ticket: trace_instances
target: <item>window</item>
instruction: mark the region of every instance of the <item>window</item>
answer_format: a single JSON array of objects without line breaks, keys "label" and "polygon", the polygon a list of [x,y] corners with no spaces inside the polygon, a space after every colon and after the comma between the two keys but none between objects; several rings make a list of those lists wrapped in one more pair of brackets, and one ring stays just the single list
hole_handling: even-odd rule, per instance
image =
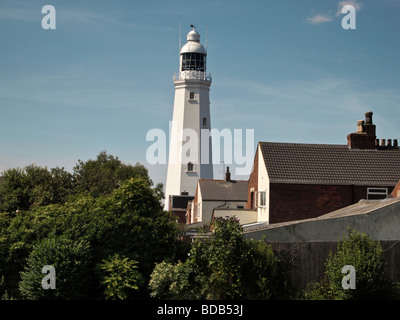
[{"label": "window", "polygon": [[207,126],[207,119],[205,116],[203,119],[203,127]]},{"label": "window", "polygon": [[194,221],[197,222],[198,216],[198,206],[197,202],[194,206]]},{"label": "window", "polygon": [[260,191],[259,194],[259,206],[261,207],[265,207],[266,205],[266,191]]},{"label": "window", "polygon": [[205,71],[205,55],[201,53],[183,53],[182,56],[182,66],[181,71],[190,71],[188,70],[197,71]]},{"label": "window", "polygon": [[189,100],[194,100],[195,98],[195,93],[194,92],[190,92],[189,95]]},{"label": "window", "polygon": [[189,162],[188,164],[187,162],[187,170],[185,171],[189,172],[193,172],[194,168],[193,163]]},{"label": "window", "polygon": [[237,209],[244,209],[244,206],[242,205],[237,205]]},{"label": "window", "polygon": [[255,205],[254,195],[254,191],[251,191],[250,198],[250,209],[254,209]]},{"label": "window", "polygon": [[388,194],[388,189],[386,188],[368,188],[367,191],[367,199],[370,200],[384,199],[387,198]]}]

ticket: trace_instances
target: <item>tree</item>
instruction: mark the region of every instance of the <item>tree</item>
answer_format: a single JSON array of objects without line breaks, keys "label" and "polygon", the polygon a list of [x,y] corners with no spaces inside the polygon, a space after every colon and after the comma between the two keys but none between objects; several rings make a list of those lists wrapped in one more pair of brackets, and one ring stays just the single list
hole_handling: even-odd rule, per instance
[{"label": "tree", "polygon": [[247,299],[268,299],[282,297],[286,282],[279,282],[285,279],[284,271],[279,260],[275,255],[271,247],[264,242],[259,242],[244,239],[239,221],[235,218],[215,218],[212,224],[213,232],[209,240],[198,239],[192,244],[187,260],[174,264],[165,262],[157,264],[152,274],[149,284],[151,291],[151,296],[164,299]]},{"label": "tree", "polygon": [[22,168],[7,169],[3,174],[0,185],[0,212],[11,212],[15,213],[18,210],[28,210],[35,207],[53,204],[63,204],[73,192],[72,175],[62,168],[54,168],[49,171],[46,167],[42,167],[34,165],[30,165]]},{"label": "tree", "polygon": [[[99,154],[95,160],[89,160],[85,162],[78,160],[77,164],[74,168],[74,183],[76,192],[95,197],[110,194],[115,189],[121,186],[122,182],[131,178],[140,178],[148,181],[150,186],[154,185],[149,177],[147,168],[138,163],[134,166],[122,163],[119,158],[109,154],[105,151],[99,153]],[[161,188],[158,184],[157,188]]]},{"label": "tree", "polygon": [[117,254],[115,254],[103,261],[98,266],[98,272],[101,277],[101,284],[105,287],[104,294],[106,299],[110,299],[117,300],[117,299],[124,300],[128,298],[131,291],[137,290],[143,285],[144,279],[142,275],[136,270],[138,262]]},{"label": "tree", "polygon": [[[118,158],[102,152],[97,160],[85,162],[80,161],[73,175],[59,168],[49,170],[32,165],[27,167],[7,170],[0,183],[0,279],[3,279],[0,289],[1,296],[6,292],[12,298],[22,298],[22,294],[28,294],[27,280],[25,280],[22,288],[27,288],[19,290],[20,272],[26,273],[25,268],[31,255],[47,239],[62,237],[77,243],[83,242],[90,244],[90,268],[94,274],[95,265],[107,260],[116,254],[120,257],[122,266],[128,261],[137,261],[137,271],[143,275],[145,282],[137,281],[138,290],[133,290],[135,297],[148,297],[147,283],[155,264],[166,259],[172,261],[178,256],[184,254],[184,247],[179,239],[181,234],[176,218],[170,213],[163,210],[160,200],[162,193],[162,184],[157,185],[154,189],[146,168],[139,164],[132,166],[121,163]],[[88,297],[97,299],[104,296],[99,287],[101,280],[93,277],[88,285]],[[131,291],[127,297],[131,299],[133,295]]]},{"label": "tree", "polygon": [[[19,287],[21,294],[24,299],[34,300],[49,299],[63,299],[63,300],[87,298],[88,290],[90,288],[89,283],[91,279],[90,264],[90,244],[86,241],[75,242],[65,237],[51,237],[43,240],[35,246],[28,258],[26,268],[21,274],[21,280]],[[53,266],[56,272],[54,289],[45,289],[42,285],[42,281],[45,276],[42,272],[43,266]]]},{"label": "tree", "polygon": [[288,265],[282,258],[275,253],[272,247],[262,240],[258,241],[249,240],[248,244],[250,247],[250,254],[248,259],[244,266],[244,272],[243,281],[245,289],[245,295],[247,299],[263,299],[287,299],[290,295],[290,283]]},{"label": "tree", "polygon": [[[74,197],[63,204],[35,207],[28,211],[21,211],[16,214],[10,214],[4,213],[0,215],[0,276],[4,275],[4,285],[0,290],[6,290],[12,297],[19,298],[20,292],[18,291],[19,273],[24,267],[30,254],[42,240],[56,236],[63,236],[75,242],[85,241],[90,244],[92,261],[92,266],[116,254],[138,262],[138,271],[142,274],[147,282],[152,271],[155,263],[168,259],[173,260],[176,254],[180,254],[179,226],[175,218],[171,213],[164,211],[154,191],[149,185],[149,180],[140,178],[133,178],[125,181],[109,195],[97,197],[85,196]],[[99,280],[94,279],[89,285],[91,298],[97,298],[104,293],[98,290]],[[141,281],[138,286],[142,285],[138,293],[143,299],[147,294],[147,288]]]},{"label": "tree", "polygon": [[[338,244],[336,253],[331,252],[325,264],[325,281],[322,283],[317,283],[306,290],[305,297],[309,299],[341,299],[345,300],[390,298],[393,292],[391,283],[385,278],[386,264],[384,260],[382,248],[379,242],[371,240],[366,234],[359,233],[348,228],[347,235],[344,233],[343,238]],[[344,289],[342,286],[342,281],[345,275],[342,271],[343,266],[352,266],[355,270],[355,277],[356,289]]]}]

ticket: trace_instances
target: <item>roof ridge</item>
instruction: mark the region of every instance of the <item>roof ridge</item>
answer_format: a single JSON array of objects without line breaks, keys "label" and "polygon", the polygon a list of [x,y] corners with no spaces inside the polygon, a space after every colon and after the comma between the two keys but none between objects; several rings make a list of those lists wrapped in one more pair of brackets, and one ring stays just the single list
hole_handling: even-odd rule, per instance
[{"label": "roof ridge", "polygon": [[335,146],[348,147],[348,145],[346,144],[326,144],[313,143],[291,142],[280,142],[262,141],[257,142],[260,144],[266,144],[285,145],[298,145],[305,146],[303,145],[318,146]]}]

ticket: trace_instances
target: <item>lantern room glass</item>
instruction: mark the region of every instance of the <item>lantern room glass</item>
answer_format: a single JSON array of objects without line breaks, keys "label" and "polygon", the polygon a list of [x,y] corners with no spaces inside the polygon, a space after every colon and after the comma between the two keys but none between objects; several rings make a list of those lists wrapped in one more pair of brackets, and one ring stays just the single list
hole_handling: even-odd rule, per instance
[{"label": "lantern room glass", "polygon": [[205,55],[201,53],[183,53],[182,56],[182,62],[181,71],[186,71],[190,70],[199,71],[205,71]]}]

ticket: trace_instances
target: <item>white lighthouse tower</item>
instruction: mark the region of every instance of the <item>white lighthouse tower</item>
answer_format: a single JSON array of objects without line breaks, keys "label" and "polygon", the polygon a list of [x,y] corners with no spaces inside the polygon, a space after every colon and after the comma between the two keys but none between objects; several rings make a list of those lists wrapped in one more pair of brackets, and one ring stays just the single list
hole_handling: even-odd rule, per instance
[{"label": "white lighthouse tower", "polygon": [[174,75],[175,96],[172,122],[170,126],[170,134],[169,157],[165,197],[165,209],[169,210],[170,197],[184,194],[194,196],[198,179],[213,179],[213,167],[212,162],[211,139],[206,133],[210,131],[211,126],[209,93],[211,84],[211,77],[206,72],[206,60],[207,54],[206,50],[200,42],[200,34],[194,28],[187,34],[187,43],[180,49],[180,57],[179,72]]}]

